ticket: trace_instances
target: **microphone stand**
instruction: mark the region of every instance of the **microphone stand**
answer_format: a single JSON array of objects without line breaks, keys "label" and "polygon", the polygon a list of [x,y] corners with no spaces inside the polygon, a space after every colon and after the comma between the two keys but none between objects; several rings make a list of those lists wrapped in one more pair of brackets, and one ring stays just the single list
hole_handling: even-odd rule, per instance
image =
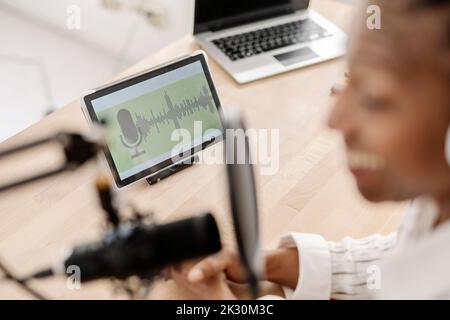
[{"label": "microphone stand", "polygon": [[102,147],[98,142],[91,140],[79,134],[61,132],[55,135],[39,139],[3,150],[0,150],[0,159],[27,150],[46,144],[56,143],[62,147],[65,155],[65,162],[59,167],[52,169],[21,179],[0,185],[0,193],[35,181],[51,177],[69,170],[73,170],[81,166],[91,159],[94,158]]},{"label": "microphone stand", "polygon": [[6,279],[4,280],[9,280],[13,281],[32,296],[39,300],[47,300],[43,295],[32,288],[27,284],[27,280],[21,279],[17,277],[0,261],[0,270],[4,273],[3,278],[0,278],[0,281]]},{"label": "microphone stand", "polygon": [[[67,171],[72,171],[80,167],[85,164],[90,160],[96,157],[105,145],[99,141],[74,133],[61,132],[54,135],[38,139],[12,147],[0,150],[0,159],[12,156],[18,153],[25,151],[47,144],[57,143],[63,150],[65,160],[63,164],[58,167],[46,170],[30,176],[5,183],[0,185],[0,193],[43,179],[49,178]],[[101,175],[96,181],[96,187],[101,206],[106,214],[108,223],[112,228],[111,232],[114,232],[120,226],[120,219],[118,211],[114,204],[113,193],[108,179]],[[8,280],[12,281],[38,300],[46,300],[46,297],[28,285],[28,281],[46,277],[52,275],[52,270],[44,270],[22,278],[15,276],[0,260],[0,269],[3,273],[3,277],[0,277],[0,282],[4,280]],[[139,223],[144,218],[135,212],[134,222]],[[126,292],[130,295],[135,295],[134,291],[126,287],[126,282],[123,285]]]},{"label": "microphone stand", "polygon": [[[56,143],[63,147],[66,161],[59,167],[38,173],[0,186],[0,193],[38,180],[50,177],[68,170],[73,170],[81,166],[97,155],[104,145],[86,138],[78,134],[60,133],[53,136],[28,142],[8,149],[0,150],[0,159],[48,143]],[[109,227],[101,241],[112,242],[116,245],[121,245],[128,239],[132,239],[130,243],[147,240],[150,228],[156,227],[151,216],[145,216],[133,209],[134,216],[128,219],[121,219],[109,178],[101,175],[96,181],[96,188],[101,207],[106,214]],[[113,275],[113,280],[117,278],[119,289],[123,289],[131,298],[142,298],[141,292],[147,294],[153,279],[160,273],[155,270],[132,270],[128,273],[137,275],[139,282],[137,286],[132,284],[129,277],[119,268],[113,271],[120,271],[117,276]],[[40,279],[59,274],[60,270],[56,270],[52,268],[44,269],[22,278],[16,277],[4,264],[0,263],[0,269],[5,274],[0,280],[11,280],[34,297],[41,300],[46,298],[28,285],[28,281],[35,279]],[[220,251],[220,239],[218,229],[213,217],[209,216],[201,219],[202,225],[206,228],[211,228],[211,222],[216,230],[211,235],[217,235],[213,242],[208,239],[208,247],[202,249],[202,255]],[[182,220],[171,225],[160,226],[166,231],[175,230],[180,231]],[[79,258],[79,254],[85,252],[86,246],[79,246],[74,248],[71,257]],[[194,230],[199,231],[199,224],[193,225],[192,220],[188,227],[192,229],[189,234]],[[156,233],[151,234],[155,236],[159,235],[165,242],[162,229]],[[196,246],[195,254],[199,254],[200,246]],[[211,242],[219,244],[211,248]],[[89,248],[96,248],[97,242]],[[201,229],[209,233],[211,229]],[[187,257],[182,254],[183,259],[192,257]],[[169,255],[170,260],[174,257]]]},{"label": "microphone stand", "polygon": [[[74,133],[61,132],[51,136],[34,140],[30,142],[21,144],[13,147],[0,150],[0,159],[11,156],[24,151],[47,144],[55,143],[62,147],[65,158],[65,162],[57,168],[50,169],[30,176],[0,185],[0,193],[9,190],[43,179],[51,177],[62,173],[66,171],[73,170],[83,165],[91,159],[97,156],[98,152],[103,148],[103,144],[93,139]],[[4,264],[0,262],[0,269],[4,274],[0,281],[5,280],[11,280],[34,297],[40,300],[46,300],[45,296],[36,291],[27,284],[29,278],[20,278],[14,275]]]}]

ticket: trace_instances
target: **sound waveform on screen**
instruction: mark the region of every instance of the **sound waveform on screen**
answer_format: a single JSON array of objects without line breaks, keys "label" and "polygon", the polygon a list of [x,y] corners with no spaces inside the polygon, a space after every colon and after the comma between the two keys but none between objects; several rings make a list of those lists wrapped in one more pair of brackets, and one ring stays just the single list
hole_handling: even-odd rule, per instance
[{"label": "sound waveform on screen", "polygon": [[135,113],[136,121],[136,126],[140,128],[145,141],[152,130],[153,126],[159,134],[160,132],[160,125],[169,125],[172,123],[176,130],[180,128],[180,120],[186,117],[190,117],[202,109],[204,110],[208,110],[212,113],[216,113],[216,108],[212,97],[209,93],[209,91],[206,86],[202,86],[202,90],[199,95],[192,98],[185,99],[178,103],[174,103],[169,95],[165,91],[164,96],[168,108],[156,114],[151,110],[148,118],[142,115]]}]

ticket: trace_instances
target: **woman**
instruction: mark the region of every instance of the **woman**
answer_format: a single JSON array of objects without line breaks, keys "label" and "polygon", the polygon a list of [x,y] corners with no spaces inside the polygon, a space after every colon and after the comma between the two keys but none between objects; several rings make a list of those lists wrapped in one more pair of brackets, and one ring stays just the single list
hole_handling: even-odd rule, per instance
[{"label": "woman", "polygon": [[[348,53],[350,79],[345,91],[341,93],[329,119],[329,127],[342,131],[347,151],[348,165],[356,180],[359,191],[369,201],[400,201],[414,199],[397,233],[386,236],[375,235],[359,240],[347,238],[339,242],[328,242],[319,235],[293,233],[283,238],[279,249],[266,252],[266,279],[282,286],[286,297],[315,299],[384,298],[450,298],[450,164],[450,155],[445,155],[445,146],[450,147],[450,0],[376,0],[372,2],[381,8],[382,30],[368,30],[363,20],[351,38]],[[195,264],[185,264],[171,270],[173,278],[199,298],[231,299],[236,298],[229,282],[243,283],[245,279],[236,252],[231,249],[226,249]]]}]

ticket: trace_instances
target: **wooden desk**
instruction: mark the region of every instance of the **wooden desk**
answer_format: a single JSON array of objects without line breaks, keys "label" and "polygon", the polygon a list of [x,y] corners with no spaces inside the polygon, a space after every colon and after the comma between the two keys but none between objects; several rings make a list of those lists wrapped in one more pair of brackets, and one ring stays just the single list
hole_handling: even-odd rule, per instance
[{"label": "wooden desk", "polygon": [[[289,231],[319,233],[330,239],[339,239],[344,236],[360,237],[374,232],[387,233],[397,226],[403,206],[391,204],[372,205],[361,200],[344,165],[340,135],[325,128],[324,124],[334,99],[329,95],[331,86],[342,77],[346,62],[341,59],[294,71],[244,85],[237,85],[213,60],[209,62],[223,105],[241,105],[249,128],[280,129],[280,163],[278,172],[271,176],[259,176],[257,180],[262,223],[262,234],[265,247],[274,247],[281,235]],[[63,248],[99,237],[102,231],[103,214],[98,206],[93,184],[99,170],[92,164],[75,172],[23,187],[0,195],[0,256],[17,274],[24,274],[58,259]],[[150,188],[144,181],[131,186],[122,194],[140,209],[154,212],[159,221],[167,221],[205,211],[212,211],[218,220],[224,242],[229,242],[233,239],[226,192],[225,170],[223,166],[202,165],[175,175]],[[2,147],[61,130],[87,131],[87,127],[79,106],[79,101],[75,101],[48,116],[38,123],[3,143]],[[110,282],[104,281],[83,285],[81,290],[67,290],[65,280],[59,278],[32,283],[33,287],[52,298],[121,298],[125,296],[112,294]],[[118,78],[128,75],[198,49],[192,37],[188,36],[126,70]],[[9,173],[31,172],[35,166],[53,161],[51,157],[39,152],[1,162],[0,173],[2,179]],[[319,0],[312,3],[315,9],[347,31],[353,8],[333,1]],[[156,282],[150,297],[162,299],[187,297],[173,282]],[[0,298],[30,298],[23,290],[3,281],[0,285]]]}]

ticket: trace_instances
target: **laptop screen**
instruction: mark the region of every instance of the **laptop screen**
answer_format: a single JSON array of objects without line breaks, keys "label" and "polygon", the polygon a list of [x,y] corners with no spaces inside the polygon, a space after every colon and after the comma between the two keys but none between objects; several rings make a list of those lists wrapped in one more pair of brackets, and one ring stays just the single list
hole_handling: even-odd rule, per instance
[{"label": "laptop screen", "polygon": [[264,19],[286,14],[299,10],[306,9],[309,3],[309,0],[220,0],[195,0],[194,34],[207,31],[214,31]]}]

